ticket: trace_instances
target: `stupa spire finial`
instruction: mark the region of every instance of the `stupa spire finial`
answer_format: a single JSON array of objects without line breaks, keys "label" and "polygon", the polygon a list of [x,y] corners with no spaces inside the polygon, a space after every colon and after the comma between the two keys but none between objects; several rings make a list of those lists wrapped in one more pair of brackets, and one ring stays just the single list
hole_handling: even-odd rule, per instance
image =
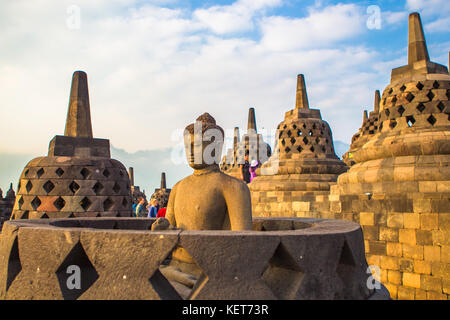
[{"label": "stupa spire finial", "polygon": [[256,125],[255,111],[253,107],[251,108],[249,108],[248,121],[248,123],[247,132],[249,132],[251,128],[252,129],[256,131],[257,130]]},{"label": "stupa spire finial", "polygon": [[415,12],[409,15],[409,24],[408,47],[408,64],[412,64],[418,61],[423,60],[430,61],[429,56],[427,48],[423,29],[421,19],[419,13]]},{"label": "stupa spire finial", "polygon": [[381,98],[379,89],[375,91],[374,102],[374,110],[375,112],[379,112]]},{"label": "stupa spire finial", "polygon": [[307,96],[305,81],[304,76],[303,74],[299,74],[297,78],[297,82],[296,103],[296,108],[302,108],[309,109],[308,97]]},{"label": "stupa spire finial", "polygon": [[66,121],[65,136],[93,138],[91,119],[89,98],[87,78],[87,74],[82,71],[76,71],[73,75],[70,95],[68,112]]}]

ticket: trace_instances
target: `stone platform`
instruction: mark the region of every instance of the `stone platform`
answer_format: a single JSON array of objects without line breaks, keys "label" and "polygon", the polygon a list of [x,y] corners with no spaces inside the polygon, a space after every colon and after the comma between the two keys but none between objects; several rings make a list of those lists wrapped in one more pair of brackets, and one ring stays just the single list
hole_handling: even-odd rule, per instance
[{"label": "stone platform", "polygon": [[[364,246],[362,230],[358,224],[347,221],[292,218],[257,218],[253,220],[253,231],[149,231],[155,219],[141,218],[72,218],[60,219],[14,220],[5,223],[0,239],[0,299],[181,299],[176,287],[163,276],[161,266],[175,248],[181,246],[190,254],[202,274],[190,293],[189,299],[387,299],[390,293],[381,285],[381,290],[368,288],[370,273],[364,255]],[[78,266],[81,280],[79,287],[69,289]]]}]

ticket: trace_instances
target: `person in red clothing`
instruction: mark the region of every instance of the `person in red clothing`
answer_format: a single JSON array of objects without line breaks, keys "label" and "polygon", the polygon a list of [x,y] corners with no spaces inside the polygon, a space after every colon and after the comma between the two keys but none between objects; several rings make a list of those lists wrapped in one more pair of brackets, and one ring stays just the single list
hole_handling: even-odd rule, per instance
[{"label": "person in red clothing", "polygon": [[158,218],[163,217],[165,217],[166,213],[166,209],[168,208],[165,207],[160,209],[159,210],[156,217]]}]

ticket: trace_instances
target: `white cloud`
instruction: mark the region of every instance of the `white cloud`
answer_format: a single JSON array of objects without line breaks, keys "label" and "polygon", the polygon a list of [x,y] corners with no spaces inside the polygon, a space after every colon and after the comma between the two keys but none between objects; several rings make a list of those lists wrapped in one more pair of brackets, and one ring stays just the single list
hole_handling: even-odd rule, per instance
[{"label": "white cloud", "polygon": [[365,30],[365,21],[360,8],[353,4],[337,5],[318,9],[310,7],[308,16],[304,18],[290,18],[279,16],[263,17],[260,22],[260,26],[263,34],[262,42],[268,49],[275,50],[289,50],[298,48],[327,47],[338,41],[350,38],[359,34]]},{"label": "white cloud", "polygon": [[[296,73],[305,73],[312,108],[320,108],[324,119],[332,126],[335,139],[349,141],[360,125],[360,113],[367,101],[373,101],[373,90],[379,88],[380,73],[370,67],[372,61],[381,59],[376,53],[362,46],[340,45],[341,41],[349,40],[365,31],[364,11],[354,5],[316,6],[310,9],[306,17],[297,19],[263,14],[264,10],[279,4],[276,0],[256,2],[239,0],[228,7],[242,6],[249,14],[254,27],[261,35],[261,39],[232,35],[221,36],[221,32],[233,32],[223,28],[215,33],[205,31],[212,27],[188,9],[170,8],[154,5],[147,5],[129,9],[129,5],[139,2],[103,2],[106,8],[90,2],[79,2],[81,13],[81,29],[72,31],[66,27],[66,9],[73,1],[62,1],[56,5],[51,0],[43,0],[38,4],[18,0],[0,4],[0,35],[5,49],[0,51],[0,133],[4,138],[0,150],[6,151],[45,154],[50,140],[55,134],[63,134],[71,76],[74,70],[83,70],[88,73],[94,136],[110,139],[112,144],[129,152],[138,150],[164,148],[175,144],[170,138],[173,130],[184,127],[205,111],[210,112],[225,129],[240,126],[241,132],[245,132],[248,107],[256,107],[258,128],[273,129],[283,119],[284,113],[294,106]],[[225,5],[219,11],[232,10]]]},{"label": "white cloud", "polygon": [[440,18],[430,23],[426,24],[425,29],[430,32],[449,32],[450,30],[450,17],[446,17],[444,18]]},{"label": "white cloud", "polygon": [[407,0],[406,6],[408,10],[413,11],[418,11],[422,14],[426,15],[435,14],[444,14],[450,12],[450,2],[447,0]]},{"label": "white cloud", "polygon": [[204,9],[198,9],[193,12],[193,17],[217,34],[224,34],[238,32],[243,32],[251,30],[254,28],[254,19],[255,15],[262,13],[265,9],[276,6],[281,5],[281,0],[239,0],[230,5],[222,6],[214,6]]}]

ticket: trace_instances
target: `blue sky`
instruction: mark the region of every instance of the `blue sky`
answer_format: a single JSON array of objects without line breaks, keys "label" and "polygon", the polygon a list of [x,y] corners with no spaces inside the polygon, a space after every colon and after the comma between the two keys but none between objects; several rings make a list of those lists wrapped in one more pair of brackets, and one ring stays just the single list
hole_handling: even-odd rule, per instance
[{"label": "blue sky", "polygon": [[[88,75],[94,136],[110,139],[112,145],[132,155],[141,150],[160,150],[174,147],[178,142],[172,136],[207,110],[226,131],[238,125],[244,133],[249,107],[255,107],[258,128],[271,132],[284,117],[284,113],[294,107],[296,74],[305,74],[310,106],[321,110],[322,116],[331,126],[334,139],[348,143],[361,124],[363,109],[372,109],[374,89],[383,90],[389,83],[391,69],[407,63],[407,17],[413,10],[421,13],[431,60],[447,65],[450,46],[450,0],[366,1],[309,1],[275,0],[199,1],[173,0],[69,0],[16,0],[0,2],[0,36],[2,43],[0,54],[0,154],[19,155],[43,155],[47,153],[48,143],[55,134],[63,134],[71,77],[74,70],[85,70]],[[367,27],[373,14],[367,11],[370,5],[380,9],[381,28]],[[159,178],[139,182],[149,190],[157,186]],[[169,185],[182,178],[171,174],[167,168]],[[127,166],[133,166],[132,157],[127,157]],[[9,183],[6,179],[0,185],[5,189]],[[12,172],[11,176],[18,176],[21,172]]]}]

